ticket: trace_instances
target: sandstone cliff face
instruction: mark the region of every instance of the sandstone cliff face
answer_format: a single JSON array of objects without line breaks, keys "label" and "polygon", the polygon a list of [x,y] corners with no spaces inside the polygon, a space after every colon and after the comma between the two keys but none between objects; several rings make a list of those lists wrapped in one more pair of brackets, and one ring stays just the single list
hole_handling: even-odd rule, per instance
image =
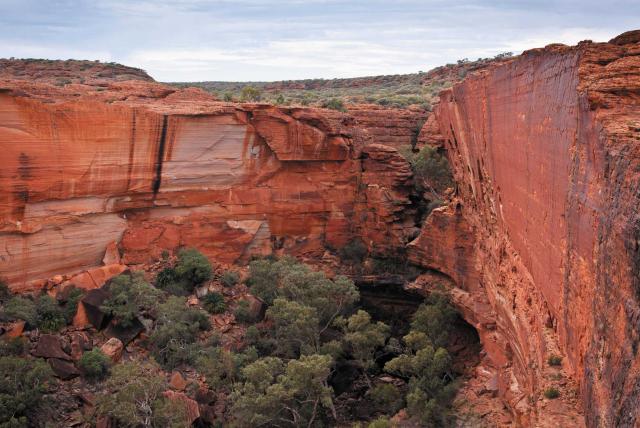
[{"label": "sandstone cliff face", "polygon": [[[338,249],[373,224],[376,230],[366,239],[370,248],[380,244],[387,248],[402,247],[416,227],[405,223],[400,211],[409,203],[407,187],[411,174],[407,164],[394,148],[378,144],[379,136],[371,134],[354,116],[330,110],[276,107],[256,104],[235,105],[217,102],[210,95],[195,89],[178,90],[152,82],[111,80],[91,75],[84,82],[58,86],[36,81],[19,80],[7,75],[0,83],[0,162],[0,274],[17,290],[43,286],[42,280],[60,274],[71,274],[100,266],[107,247],[116,241],[124,264],[144,263],[161,256],[162,251],[193,245],[212,258],[224,262],[246,261],[253,254],[279,252],[320,257],[327,247]],[[402,111],[387,110],[387,130],[400,123],[402,129],[417,129],[421,119],[415,114],[407,118]],[[91,278],[102,273],[92,269],[88,274]],[[367,117],[365,107],[357,112]]]},{"label": "sandstone cliff face", "polygon": [[[479,72],[442,94],[436,114],[456,179],[459,210],[434,212],[419,237],[409,248],[414,262],[442,271],[455,281],[459,295],[469,294],[471,305],[459,304],[479,329],[484,343],[501,374],[501,393],[523,423],[543,425],[550,420],[548,413],[569,416],[565,423],[579,424],[579,409],[571,399],[571,379],[577,380],[588,426],[633,426],[640,421],[640,377],[637,357],[640,311],[638,240],[640,225],[638,218],[640,147],[640,34],[632,33],[605,43],[583,43],[573,48],[557,45],[530,51],[507,63]],[[561,374],[569,378],[564,384],[555,382],[545,359],[554,352],[564,356]],[[543,389],[559,385],[564,399],[548,405],[538,400]],[[494,346],[488,346],[485,332],[491,330]],[[445,247],[440,252],[433,247],[438,242]],[[481,321],[494,318],[494,326]]]}]

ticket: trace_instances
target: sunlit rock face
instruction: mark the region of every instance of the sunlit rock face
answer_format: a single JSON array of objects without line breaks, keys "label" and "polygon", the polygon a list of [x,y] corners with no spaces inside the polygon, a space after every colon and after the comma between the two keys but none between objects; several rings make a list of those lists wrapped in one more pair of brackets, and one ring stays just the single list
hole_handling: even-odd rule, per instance
[{"label": "sunlit rock face", "polygon": [[[638,352],[640,309],[638,239],[640,224],[638,217],[640,174],[640,34],[634,31],[606,43],[582,43],[575,47],[556,45],[527,52],[509,62],[478,73],[443,93],[436,114],[457,184],[458,211],[440,210],[423,227],[422,235],[410,245],[410,257],[419,264],[443,271],[453,279],[460,292],[472,295],[466,309],[477,321],[491,314],[494,347],[485,346],[501,370],[501,393],[523,422],[543,425],[550,415],[571,415],[578,406],[564,399],[543,410],[536,400],[550,383],[547,357],[554,353],[564,356],[563,372],[576,380],[588,426],[634,426],[639,420],[640,378]],[[443,242],[442,251],[434,249]]]},{"label": "sunlit rock face", "polygon": [[[378,140],[354,116],[330,110],[302,108],[277,108],[269,105],[220,103],[198,89],[177,90],[148,80],[121,81],[114,77],[61,87],[38,81],[0,78],[0,136],[0,243],[0,273],[16,290],[42,286],[42,280],[58,274],[68,275],[100,266],[107,246],[116,241],[124,264],[140,264],[161,257],[162,251],[193,245],[212,258],[226,263],[247,261],[252,255],[276,252],[320,257],[327,248],[340,249],[371,223],[377,232],[367,237],[367,246],[403,247],[410,231],[399,212],[408,201],[407,195],[410,178],[409,166],[393,147],[377,147]],[[386,110],[389,130],[394,122],[402,125],[403,142],[410,144],[413,137],[405,129],[418,129],[423,119],[415,112],[408,116],[402,110]],[[366,106],[357,110],[366,116]],[[395,195],[405,201],[398,205]]]}]

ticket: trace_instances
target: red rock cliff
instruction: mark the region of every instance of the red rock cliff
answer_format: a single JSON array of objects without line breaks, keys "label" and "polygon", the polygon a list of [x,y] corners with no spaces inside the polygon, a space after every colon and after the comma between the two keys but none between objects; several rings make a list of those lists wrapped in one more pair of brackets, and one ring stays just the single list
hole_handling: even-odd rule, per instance
[{"label": "red rock cliff", "polygon": [[[127,69],[101,67],[68,84],[51,84],[60,69],[73,76],[73,66],[86,70],[84,63],[9,64],[0,77],[0,163],[0,273],[17,289],[39,286],[44,278],[83,271],[100,265],[108,245],[117,241],[124,264],[138,264],[160,257],[163,250],[195,245],[211,258],[224,262],[244,261],[252,254],[280,252],[321,256],[327,247],[338,249],[368,226],[377,228],[366,241],[372,247],[380,243],[387,249],[404,245],[415,225],[405,225],[400,210],[409,203],[406,189],[411,174],[406,162],[394,148],[378,144],[380,139],[351,115],[328,110],[220,103],[198,89],[177,90],[154,82]],[[421,118],[417,115],[386,109],[386,129],[391,132],[397,123],[408,144]],[[19,79],[12,75],[31,72],[42,73],[41,79]],[[366,107],[356,111],[367,118]],[[123,80],[135,75],[139,80]]]},{"label": "red rock cliff", "polygon": [[[640,338],[640,214],[640,46],[640,33],[634,32],[605,43],[584,42],[575,47],[556,45],[528,52],[507,63],[476,73],[442,94],[436,114],[457,182],[458,210],[436,210],[409,251],[414,261],[448,274],[456,283],[459,294],[469,296],[463,309],[479,329],[485,346],[499,369],[502,395],[524,424],[538,425],[570,415],[563,423],[579,425],[580,406],[571,401],[571,380],[576,379],[588,426],[636,426],[640,421],[640,360],[637,355]],[[552,354],[563,355],[564,384],[551,376],[546,358]],[[549,385],[560,386],[563,399],[547,406],[540,394]],[[434,244],[444,245],[444,250],[434,251]]]}]

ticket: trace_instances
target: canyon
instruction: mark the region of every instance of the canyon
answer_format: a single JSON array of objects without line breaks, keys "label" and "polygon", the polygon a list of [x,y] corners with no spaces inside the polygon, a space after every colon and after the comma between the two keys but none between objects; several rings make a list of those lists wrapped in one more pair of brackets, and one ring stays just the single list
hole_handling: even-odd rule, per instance
[{"label": "canyon", "polygon": [[[604,43],[582,42],[576,46],[551,45],[476,70],[442,94],[433,111],[362,105],[347,106],[347,112],[316,108],[221,102],[199,88],[178,88],[156,82],[139,69],[95,63],[2,61],[0,67],[0,275],[14,292],[53,291],[68,284],[92,290],[130,267],[147,265],[182,247],[195,247],[216,263],[244,264],[256,255],[289,254],[320,264],[330,264],[340,249],[360,239],[372,257],[402,256],[424,271],[410,287],[426,294],[434,285],[445,285],[453,303],[478,333],[500,396],[519,426],[633,426],[639,422],[640,369],[637,356],[640,312],[639,197],[640,179],[640,31],[632,31]],[[427,145],[447,153],[455,181],[446,204],[423,217],[415,199],[411,166],[398,149]],[[559,388],[562,396],[552,402],[541,397],[548,387]],[[549,368],[548,357],[562,356],[561,368]]]}]

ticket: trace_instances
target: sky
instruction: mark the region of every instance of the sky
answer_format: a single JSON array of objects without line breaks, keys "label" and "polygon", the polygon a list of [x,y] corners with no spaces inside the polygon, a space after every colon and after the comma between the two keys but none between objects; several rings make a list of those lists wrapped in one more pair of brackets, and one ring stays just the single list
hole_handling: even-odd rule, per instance
[{"label": "sky", "polygon": [[498,0],[492,1],[472,0],[184,0],[0,0],[0,57],[99,60],[116,62],[144,69],[158,81],[265,81],[312,78],[332,78],[421,72],[462,58],[475,59],[509,51],[516,53],[551,43],[574,44],[582,40],[605,41],[625,31],[640,28],[640,0]]}]

